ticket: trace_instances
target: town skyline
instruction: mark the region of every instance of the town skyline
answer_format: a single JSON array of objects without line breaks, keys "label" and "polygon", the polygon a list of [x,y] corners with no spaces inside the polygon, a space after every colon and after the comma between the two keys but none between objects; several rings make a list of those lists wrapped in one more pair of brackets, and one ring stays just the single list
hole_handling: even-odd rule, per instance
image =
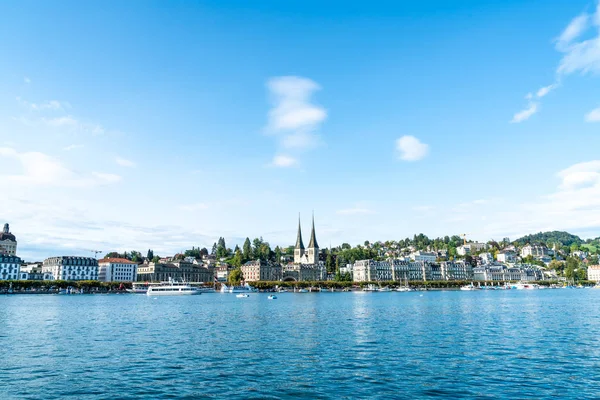
[{"label": "town skyline", "polygon": [[[4,188],[0,206],[0,221],[9,222],[23,246],[19,249],[26,258],[91,250],[125,250],[150,248],[167,255],[195,246],[210,247],[220,236],[237,245],[247,237],[263,237],[274,246],[294,242],[297,210],[307,217],[314,208],[321,245],[356,244],[423,233],[431,237],[466,233],[477,242],[555,230],[568,231],[588,239],[600,236],[600,160],[597,155],[600,101],[598,93],[600,11],[598,1],[578,0],[547,7],[543,1],[509,1],[473,9],[459,4],[445,4],[441,15],[434,4],[360,4],[350,11],[306,2],[263,5],[253,9],[211,1],[187,9],[176,4],[161,10],[144,5],[113,3],[108,12],[104,4],[73,2],[27,6],[5,3],[0,8],[7,22],[0,34],[8,62],[0,67],[0,183]],[[118,19],[119,15],[137,15],[134,22]]]}]

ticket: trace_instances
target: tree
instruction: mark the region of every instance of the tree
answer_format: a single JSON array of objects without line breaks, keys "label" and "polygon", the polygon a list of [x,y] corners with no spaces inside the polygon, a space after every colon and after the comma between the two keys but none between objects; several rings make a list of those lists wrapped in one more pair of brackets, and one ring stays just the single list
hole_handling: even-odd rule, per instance
[{"label": "tree", "polygon": [[202,248],[200,251],[200,253],[201,257],[205,257],[209,254],[207,249],[206,248]]},{"label": "tree", "polygon": [[152,260],[152,262],[157,263],[160,261],[160,257],[158,256],[154,256]]},{"label": "tree", "polygon": [[274,256],[275,260],[273,260],[277,263],[281,263],[282,253],[281,248],[278,246],[277,245],[274,251]]},{"label": "tree", "polygon": [[239,284],[243,279],[243,274],[241,268],[237,268],[231,271],[228,278],[228,282],[231,284]]},{"label": "tree", "polygon": [[579,260],[573,257],[567,257],[565,267],[565,277],[569,279],[575,279],[576,277],[576,272],[579,267]]},{"label": "tree", "polygon": [[224,258],[228,256],[228,250],[226,246],[225,239],[222,237],[220,237],[217,243],[217,246],[215,254],[217,258]]},{"label": "tree", "polygon": [[336,268],[332,253],[331,251],[327,251],[327,255],[325,264],[327,272],[329,273],[333,273],[336,272]]},{"label": "tree", "polygon": [[242,252],[244,262],[251,260],[252,256],[252,248],[251,243],[249,238],[247,237],[244,242],[243,247],[243,254]]},{"label": "tree", "polygon": [[131,257],[131,261],[136,262],[142,262],[143,258],[140,252],[134,250],[130,253]]},{"label": "tree", "polygon": [[151,260],[155,257],[154,256],[153,250],[149,249],[147,253],[147,257],[145,257],[149,260]]},{"label": "tree", "polygon": [[238,248],[234,255],[235,256],[231,259],[231,263],[234,267],[238,268],[242,266],[243,260],[242,252]]},{"label": "tree", "polygon": [[217,251],[217,243],[214,243],[212,247],[211,254],[212,255],[216,255]]}]

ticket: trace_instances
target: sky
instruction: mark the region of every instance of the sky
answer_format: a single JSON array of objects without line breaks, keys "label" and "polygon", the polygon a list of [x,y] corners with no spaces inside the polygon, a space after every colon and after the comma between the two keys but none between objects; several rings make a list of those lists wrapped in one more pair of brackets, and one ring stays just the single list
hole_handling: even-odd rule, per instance
[{"label": "sky", "polygon": [[262,237],[273,246],[294,245],[299,212],[304,233],[308,235],[313,211],[320,247],[400,239],[423,233],[431,237],[466,234],[468,239],[484,241],[548,230],[566,230],[586,238],[600,236],[600,3],[588,0],[548,1],[334,1],[69,1],[53,2],[8,0],[0,4],[0,223],[8,222],[19,243],[18,254],[28,262],[56,255],[94,256],[90,251],[154,250],[154,254],[169,255],[196,246],[209,248],[222,235],[231,248],[248,237]]}]

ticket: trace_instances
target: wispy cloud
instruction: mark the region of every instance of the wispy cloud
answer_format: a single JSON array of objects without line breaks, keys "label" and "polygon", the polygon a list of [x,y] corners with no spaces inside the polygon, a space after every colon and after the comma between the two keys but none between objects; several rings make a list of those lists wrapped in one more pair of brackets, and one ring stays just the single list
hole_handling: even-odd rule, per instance
[{"label": "wispy cloud", "polygon": [[85,145],[77,144],[74,144],[67,146],[62,149],[65,151],[71,151],[79,148],[83,148],[84,146]]},{"label": "wispy cloud", "polygon": [[588,122],[600,122],[600,107],[591,111],[585,115],[585,121]]},{"label": "wispy cloud", "polygon": [[71,116],[61,116],[63,117],[47,118],[42,118],[42,123],[50,127],[55,128],[67,128],[77,132],[87,133],[95,136],[105,134],[105,129],[101,125],[92,123],[86,123],[82,122]]},{"label": "wispy cloud", "polygon": [[420,140],[413,136],[405,135],[396,140],[396,151],[400,159],[406,161],[417,161],[422,159],[428,154],[429,150],[429,145],[421,142]]},{"label": "wispy cloud", "polygon": [[23,106],[33,111],[54,110],[62,110],[66,108],[71,108],[70,104],[67,102],[61,102],[57,100],[52,100],[40,103],[36,103],[30,102],[21,98],[20,96],[15,99]]},{"label": "wispy cloud", "polygon": [[281,167],[286,168],[295,166],[299,163],[298,162],[295,158],[287,155],[279,154],[281,155],[278,155],[274,156],[272,163],[269,165],[276,167]]},{"label": "wispy cloud", "polygon": [[40,152],[19,152],[13,148],[5,147],[0,147],[0,158],[5,158],[16,162],[21,168],[21,173],[15,174],[0,174],[0,183],[16,184],[35,187],[40,186],[63,187],[74,187],[95,186],[105,184],[114,183],[120,181],[121,177],[117,175],[95,172],[87,176],[74,172],[63,164],[59,159]]},{"label": "wispy cloud", "polygon": [[581,14],[573,19],[568,25],[557,39],[556,42],[556,46],[558,50],[563,51],[567,50],[573,40],[580,36],[589,26],[590,18],[589,14]]},{"label": "wispy cloud", "polygon": [[23,79],[25,84],[30,84],[32,82],[30,78],[26,76]]},{"label": "wispy cloud", "polygon": [[513,123],[519,123],[528,119],[538,111],[538,104],[536,103],[530,103],[528,107],[528,108],[518,112],[515,114],[510,122]]},{"label": "wispy cloud", "polygon": [[558,87],[558,84],[556,83],[540,88],[536,93],[536,97],[541,98],[545,96],[553,90]]},{"label": "wispy cloud", "polygon": [[136,163],[130,160],[119,157],[117,157],[115,161],[119,166],[131,168],[134,167],[136,167]]},{"label": "wispy cloud", "polygon": [[[557,70],[558,74],[568,75],[575,72],[586,73],[596,73],[600,72],[600,28],[600,3],[599,1],[594,14],[582,14],[571,21],[560,37],[557,43],[557,50],[564,53]],[[593,26],[591,25],[595,25],[596,29],[593,36],[587,39],[576,41],[579,38]]]},{"label": "wispy cloud", "polygon": [[321,139],[317,132],[321,124],[327,117],[327,111],[322,107],[312,103],[312,94],[321,89],[319,85],[310,79],[296,76],[284,76],[272,78],[266,83],[273,106],[268,113],[268,122],[265,130],[267,134],[276,136],[280,147],[288,150],[303,151],[314,147],[321,143]]}]

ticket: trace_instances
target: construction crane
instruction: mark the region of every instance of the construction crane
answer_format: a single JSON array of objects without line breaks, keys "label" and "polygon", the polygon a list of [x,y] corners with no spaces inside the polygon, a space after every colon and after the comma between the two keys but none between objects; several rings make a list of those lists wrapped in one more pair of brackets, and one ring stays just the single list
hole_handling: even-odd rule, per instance
[{"label": "construction crane", "polygon": [[103,251],[93,250],[85,250],[93,253],[94,253],[94,257],[97,258],[97,256],[99,253],[103,253]]},{"label": "construction crane", "polygon": [[464,237],[463,238],[463,242],[465,242],[462,244],[466,245],[467,241],[466,243],[466,238],[467,234],[465,233],[462,234],[458,236]]}]

